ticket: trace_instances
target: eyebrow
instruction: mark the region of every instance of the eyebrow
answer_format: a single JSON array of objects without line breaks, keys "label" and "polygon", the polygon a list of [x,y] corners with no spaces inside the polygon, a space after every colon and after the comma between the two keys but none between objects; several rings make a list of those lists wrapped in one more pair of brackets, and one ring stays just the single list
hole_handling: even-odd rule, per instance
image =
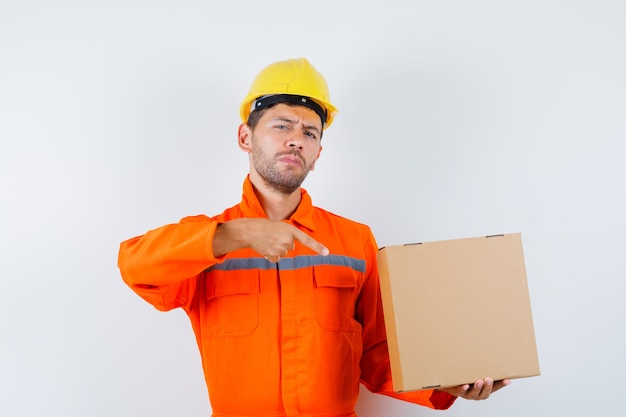
[{"label": "eyebrow", "polygon": [[[275,121],[281,121],[286,122],[291,124],[295,124],[296,123],[294,119],[291,119],[285,116],[278,116],[273,119]],[[303,123],[303,127],[308,130],[313,130],[318,134],[320,133],[320,129],[318,128],[314,125]]]}]

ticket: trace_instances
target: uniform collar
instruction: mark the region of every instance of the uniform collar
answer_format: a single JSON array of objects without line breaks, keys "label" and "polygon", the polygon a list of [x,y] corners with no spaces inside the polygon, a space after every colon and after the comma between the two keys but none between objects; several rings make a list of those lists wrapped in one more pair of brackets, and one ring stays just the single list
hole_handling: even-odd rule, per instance
[{"label": "uniform collar", "polygon": [[[301,196],[301,200],[296,210],[289,219],[289,222],[302,226],[312,231],[315,230],[314,215],[314,209],[311,199],[306,189],[300,188]],[[267,216],[257,197],[248,175],[243,184],[243,195],[240,207],[245,217],[258,218]]]}]

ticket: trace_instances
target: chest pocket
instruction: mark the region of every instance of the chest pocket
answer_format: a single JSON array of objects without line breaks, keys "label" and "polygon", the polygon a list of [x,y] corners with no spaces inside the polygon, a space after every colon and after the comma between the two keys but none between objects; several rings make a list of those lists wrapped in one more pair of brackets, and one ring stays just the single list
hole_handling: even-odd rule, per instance
[{"label": "chest pocket", "polygon": [[245,336],[252,334],[259,324],[259,271],[250,271],[244,274],[225,271],[213,271],[206,276],[206,302],[205,306],[209,325],[212,333],[218,336],[228,337]]},{"label": "chest pocket", "polygon": [[314,267],[314,277],[315,285],[314,296],[315,314],[317,322],[322,328],[332,331],[355,331],[360,329],[360,325],[355,319],[355,308],[358,291],[357,286],[358,273],[347,268],[328,267]]}]

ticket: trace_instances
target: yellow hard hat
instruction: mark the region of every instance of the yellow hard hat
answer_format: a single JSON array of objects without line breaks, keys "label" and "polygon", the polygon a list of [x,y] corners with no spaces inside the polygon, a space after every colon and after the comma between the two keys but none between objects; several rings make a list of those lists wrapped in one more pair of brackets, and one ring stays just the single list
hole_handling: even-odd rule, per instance
[{"label": "yellow hard hat", "polygon": [[323,76],[304,58],[300,58],[276,62],[266,67],[256,76],[247,95],[242,102],[240,109],[241,120],[246,124],[252,110],[259,109],[280,102],[303,105],[316,111],[321,117],[324,129],[330,126],[338,109],[330,103],[328,86]]}]

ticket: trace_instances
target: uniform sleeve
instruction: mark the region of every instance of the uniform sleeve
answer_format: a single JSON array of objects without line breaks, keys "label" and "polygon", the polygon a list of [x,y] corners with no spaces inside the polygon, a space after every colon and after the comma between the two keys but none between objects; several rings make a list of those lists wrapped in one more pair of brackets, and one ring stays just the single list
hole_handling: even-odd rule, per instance
[{"label": "uniform sleeve", "polygon": [[385,395],[435,409],[447,409],[453,404],[457,397],[448,394],[440,391],[430,390],[396,393],[393,389],[390,364],[379,283],[378,269],[376,258],[377,246],[372,235],[366,249],[367,269],[367,278],[357,305],[357,316],[363,327],[363,353],[361,361],[361,383],[372,392]]},{"label": "uniform sleeve", "polygon": [[218,222],[205,216],[184,218],[180,223],[167,225],[121,243],[118,258],[118,265],[124,282],[140,296],[159,310],[165,311],[180,307],[188,309],[195,293],[198,274],[213,264],[220,263],[221,259],[215,258],[212,251],[212,241]]}]

